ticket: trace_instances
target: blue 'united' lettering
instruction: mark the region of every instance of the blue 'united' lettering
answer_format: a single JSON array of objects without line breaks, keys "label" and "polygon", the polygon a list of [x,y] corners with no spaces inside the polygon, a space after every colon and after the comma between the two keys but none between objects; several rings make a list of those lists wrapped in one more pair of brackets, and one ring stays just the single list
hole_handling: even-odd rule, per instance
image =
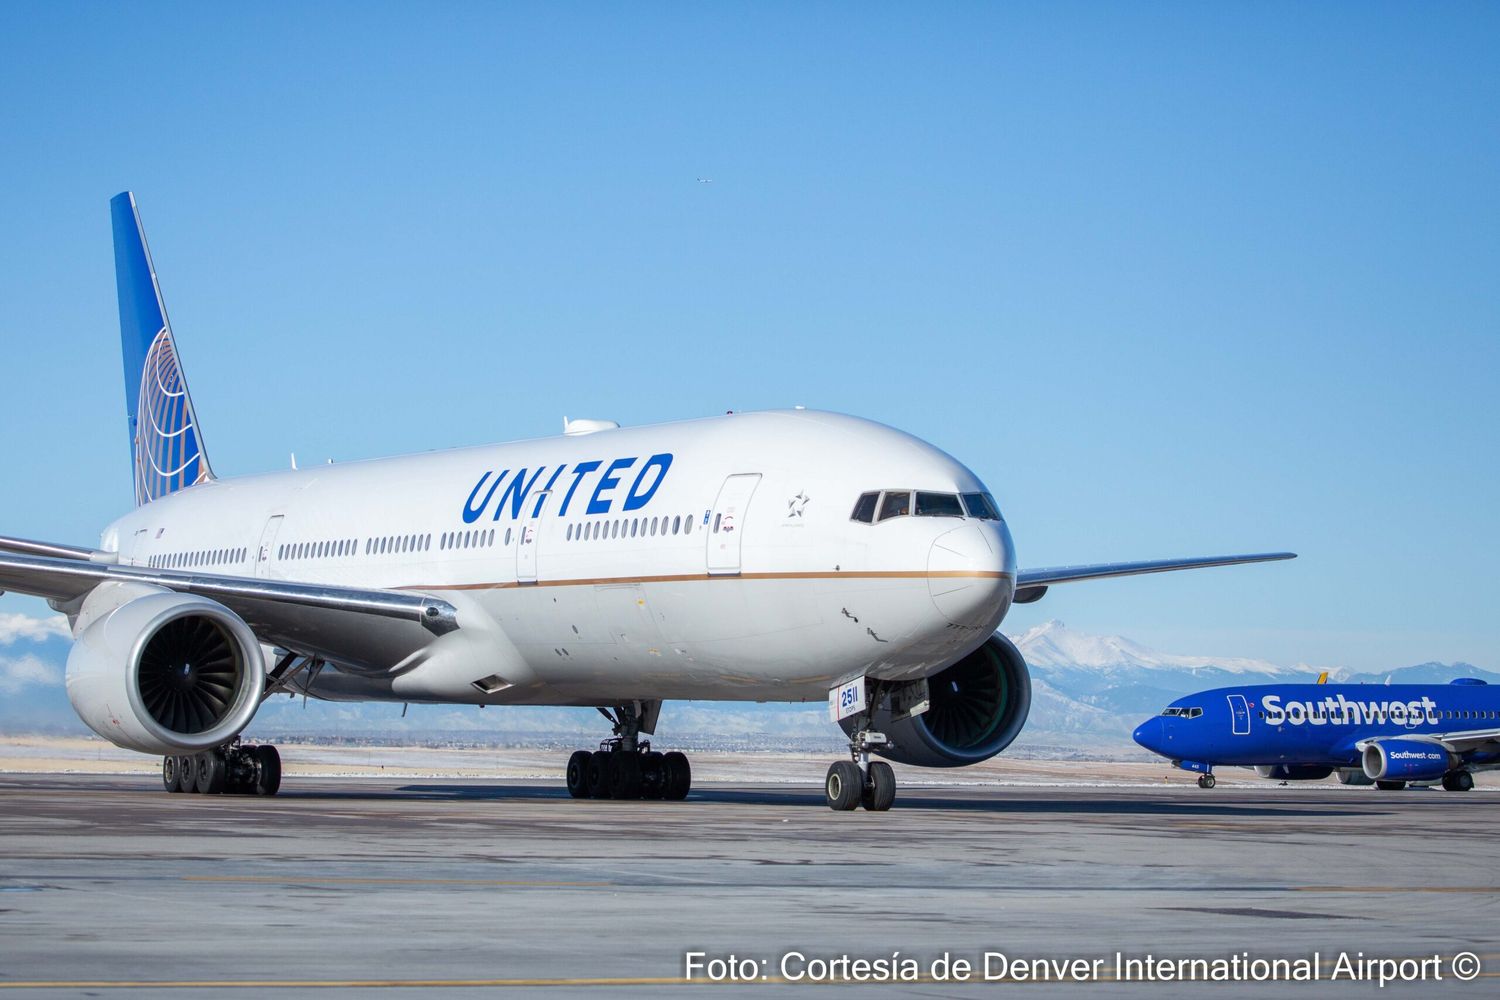
[{"label": "blue 'united' lettering", "polygon": [[511,470],[484,471],[464,502],[462,513],[464,523],[471,524],[480,519],[494,505],[492,519],[499,522],[507,513],[512,521],[520,518],[528,497],[534,494],[537,498],[530,511],[531,518],[542,514],[542,500],[567,472],[572,478],[560,504],[555,507],[557,517],[566,517],[584,479],[604,467],[588,499],[586,513],[590,515],[609,514],[619,499],[621,510],[628,512],[642,509],[652,500],[663,484],[673,461],[672,453],[657,453],[640,465],[622,499],[617,492],[623,483],[621,474],[636,467],[638,457],[615,458],[606,466],[600,459],[556,466],[540,488],[536,488],[548,466],[537,466],[534,472],[522,467],[506,482]]}]

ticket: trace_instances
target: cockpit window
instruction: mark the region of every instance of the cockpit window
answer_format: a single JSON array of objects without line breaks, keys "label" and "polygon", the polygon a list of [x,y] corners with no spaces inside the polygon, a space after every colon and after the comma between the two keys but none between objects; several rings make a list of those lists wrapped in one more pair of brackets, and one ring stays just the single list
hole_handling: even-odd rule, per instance
[{"label": "cockpit window", "polygon": [[1190,707],[1183,710],[1183,714],[1188,718],[1199,718],[1203,713],[1202,707]]},{"label": "cockpit window", "polygon": [[1163,710],[1161,715],[1165,717],[1198,718],[1204,713],[1202,707],[1186,707],[1172,706]]},{"label": "cockpit window", "polygon": [[963,517],[964,513],[957,496],[950,494],[922,492],[916,492],[916,516]]},{"label": "cockpit window", "polygon": [[969,516],[984,520],[1001,520],[1001,516],[992,496],[987,493],[967,493],[962,495],[962,499]]},{"label": "cockpit window", "polygon": [[1183,709],[1174,706],[1166,708],[1162,711],[1161,715],[1165,717],[1175,717],[1183,714]]},{"label": "cockpit window", "polygon": [[991,495],[987,493],[955,494],[936,492],[901,490],[867,491],[858,497],[851,513],[851,520],[867,524],[879,522],[902,516],[970,518],[997,521],[1002,519]]},{"label": "cockpit window", "polygon": [[878,520],[883,521],[894,517],[905,516],[911,513],[910,505],[911,497],[910,493],[886,491],[880,507]]}]

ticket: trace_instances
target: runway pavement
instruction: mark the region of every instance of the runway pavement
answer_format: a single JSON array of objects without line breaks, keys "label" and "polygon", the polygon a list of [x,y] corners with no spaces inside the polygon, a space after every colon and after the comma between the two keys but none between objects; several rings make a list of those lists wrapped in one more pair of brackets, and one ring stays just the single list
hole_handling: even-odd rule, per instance
[{"label": "runway pavement", "polygon": [[[554,783],[457,780],[289,779],[276,799],[165,794],[149,777],[3,775],[0,779],[0,997],[315,996],[494,996],[547,991],[547,995],[722,995],[724,990],[968,997],[1001,991],[1050,996],[1492,996],[1500,989],[1500,885],[1492,842],[1500,792],[1380,791],[1332,786],[1124,787],[905,786],[892,813],[832,813],[815,786],[702,784],[682,803],[572,801]],[[1131,956],[1303,958],[1319,953],[1324,982],[1309,984],[1120,983],[1115,952]],[[1326,981],[1338,952],[1395,958],[1475,952],[1484,964],[1480,978],[1377,987],[1372,982]],[[919,961],[921,981],[859,987],[783,981],[840,955],[888,960],[894,951]],[[1016,957],[1101,959],[1084,981],[980,982],[986,951]],[[752,959],[753,985],[684,981],[685,952]],[[968,982],[933,982],[932,962],[945,953],[976,963]]]}]

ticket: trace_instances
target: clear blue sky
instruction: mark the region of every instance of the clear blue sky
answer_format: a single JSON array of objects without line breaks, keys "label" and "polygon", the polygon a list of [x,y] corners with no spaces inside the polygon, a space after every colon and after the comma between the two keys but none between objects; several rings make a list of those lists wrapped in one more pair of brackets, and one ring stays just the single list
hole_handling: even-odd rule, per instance
[{"label": "clear blue sky", "polygon": [[[1438,658],[1500,668],[1495,381],[1500,368],[1500,9],[1492,4],[549,5],[320,3],[254,6],[12,3],[0,7],[1,335],[6,466],[0,532],[82,543],[131,502],[107,198],[136,190],[214,464],[221,475],[320,461],[552,434],[565,413],[634,423],[795,404],[855,412],[908,429],[959,455],[992,485],[1028,565],[1287,548],[1303,554],[1296,563],[1060,588],[1006,623],[1014,630],[1053,616],[1089,632],[1121,632],[1164,649],[1379,668]],[[8,596],[0,611],[42,607]]]}]

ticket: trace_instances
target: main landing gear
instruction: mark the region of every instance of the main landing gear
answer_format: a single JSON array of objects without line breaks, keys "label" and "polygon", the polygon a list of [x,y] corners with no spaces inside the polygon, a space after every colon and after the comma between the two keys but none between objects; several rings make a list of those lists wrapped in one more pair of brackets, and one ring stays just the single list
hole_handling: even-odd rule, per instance
[{"label": "main landing gear", "polygon": [[[687,757],[679,751],[663,753],[652,750],[650,742],[638,739],[640,732],[653,730],[660,703],[637,704],[616,707],[615,714],[599,709],[612,723],[614,737],[602,741],[597,751],[578,750],[568,760],[566,778],[568,791],[575,798],[630,800],[646,799],[679,801],[687,797],[691,784],[691,770]],[[643,720],[649,723],[650,729],[643,727]]]},{"label": "main landing gear", "polygon": [[1474,783],[1472,774],[1464,769],[1449,772],[1443,776],[1442,787],[1447,791],[1458,791],[1463,792],[1472,790]]},{"label": "main landing gear", "polygon": [[825,778],[825,799],[828,807],[836,811],[851,811],[863,805],[867,811],[887,811],[893,806],[896,793],[896,781],[893,770],[887,762],[870,759],[870,749],[887,745],[888,741],[884,734],[871,731],[866,724],[862,724],[849,741],[851,760],[834,762],[830,767]]},{"label": "main landing gear", "polygon": [[208,794],[227,793],[236,794],[275,795],[279,789],[281,777],[281,763],[278,750],[270,745],[246,746],[235,744],[196,754],[163,757],[162,770],[163,785],[168,793],[193,792]]}]

